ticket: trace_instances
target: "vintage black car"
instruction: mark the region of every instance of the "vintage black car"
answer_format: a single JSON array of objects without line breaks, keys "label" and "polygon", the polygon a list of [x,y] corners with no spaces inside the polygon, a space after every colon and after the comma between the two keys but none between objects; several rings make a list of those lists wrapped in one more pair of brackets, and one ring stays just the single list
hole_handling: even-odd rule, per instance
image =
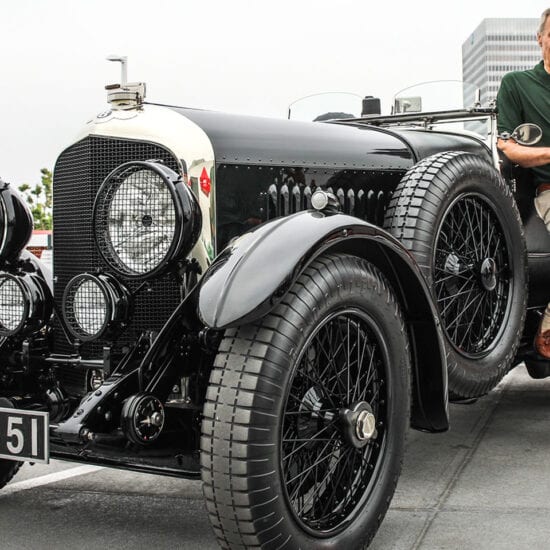
[{"label": "vintage black car", "polygon": [[141,83],[109,86],[110,108],[89,122],[80,136],[59,155],[54,172],[53,275],[24,248],[32,227],[31,216],[12,185],[1,185],[0,314],[0,485],[6,485],[24,461],[46,461],[51,457],[171,476],[202,477],[207,509],[218,541],[223,548],[359,548],[370,542],[386,512],[399,477],[407,428],[436,432],[448,430],[448,400],[477,398],[490,391],[513,366],[526,358],[533,375],[545,376],[547,365],[532,352],[532,339],[547,296],[544,279],[550,268],[550,240],[534,212],[525,176],[508,166],[501,176],[495,150],[474,134],[438,129],[437,122],[486,118],[494,131],[494,111],[483,109],[363,117],[325,122],[274,120],[145,103]]}]

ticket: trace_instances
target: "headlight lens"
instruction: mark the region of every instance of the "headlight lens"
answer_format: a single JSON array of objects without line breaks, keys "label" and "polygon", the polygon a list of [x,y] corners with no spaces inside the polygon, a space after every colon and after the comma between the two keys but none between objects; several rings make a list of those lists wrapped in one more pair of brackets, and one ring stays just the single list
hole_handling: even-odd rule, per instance
[{"label": "headlight lens", "polygon": [[39,330],[50,317],[52,309],[52,299],[46,283],[39,276],[32,274],[27,274],[20,276],[7,273],[0,273],[0,336],[7,337],[20,333],[27,334]]},{"label": "headlight lens", "polygon": [[101,288],[96,284],[90,280],[86,280],[75,289],[74,296],[74,315],[76,324],[87,334],[93,336],[99,332],[105,323],[107,311],[107,299]]},{"label": "headlight lens", "polygon": [[129,174],[116,189],[110,202],[107,206],[108,229],[110,244],[120,263],[130,271],[140,274],[146,273],[159,264],[167,254],[175,232],[175,206],[172,196],[160,175],[147,169],[142,169]]},{"label": "headlight lens", "polygon": [[94,227],[97,246],[108,265],[120,274],[130,278],[136,278],[153,276],[163,269],[173,260],[181,257],[189,252],[196,242],[201,227],[198,206],[194,197],[175,172],[156,162],[134,162],[122,165],[110,174],[102,184],[94,205]]},{"label": "headlight lens", "polygon": [[0,328],[2,335],[7,336],[16,333],[22,326],[27,318],[28,308],[28,300],[21,285],[13,278],[3,277],[0,280]]},{"label": "headlight lens", "polygon": [[20,196],[17,191],[8,184],[0,180],[0,261],[12,260],[17,257],[29,240],[32,233],[33,225],[32,216],[26,203]]},{"label": "headlight lens", "polygon": [[83,341],[90,341],[98,338],[107,333],[112,333],[121,328],[128,315],[130,300],[128,291],[113,278],[106,275],[99,275],[81,274],[73,278],[66,287],[63,299],[63,315],[68,329],[72,335]]}]

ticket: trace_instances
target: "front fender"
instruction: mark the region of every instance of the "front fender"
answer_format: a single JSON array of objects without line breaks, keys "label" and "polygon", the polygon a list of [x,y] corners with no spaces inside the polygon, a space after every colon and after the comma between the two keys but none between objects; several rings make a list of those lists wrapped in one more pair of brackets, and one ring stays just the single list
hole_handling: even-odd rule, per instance
[{"label": "front fender", "polygon": [[326,215],[320,212],[308,211],[277,219],[262,225],[236,239],[222,251],[202,278],[198,303],[200,317],[207,326],[220,329],[252,322],[264,316],[280,301],[304,267],[315,257],[322,253],[326,248],[353,233],[374,236],[379,229],[365,222],[345,215]]},{"label": "front fender", "polygon": [[418,278],[422,280],[422,276],[412,257],[396,239],[378,227],[357,218],[342,214],[330,215],[315,211],[305,211],[265,223],[237,238],[220,253],[202,278],[199,291],[198,310],[201,320],[210,328],[222,329],[252,322],[264,316],[279,303],[303,269],[315,258],[341,242],[359,239],[390,248],[404,260],[416,273]]},{"label": "front fender", "polygon": [[345,252],[364,258],[378,267],[388,279],[400,301],[410,334],[414,374],[412,426],[431,431],[442,431],[448,428],[447,377],[445,347],[438,314],[433,303],[430,292],[416,262],[400,242],[380,228],[357,218],[342,214],[329,215],[315,211],[306,211],[268,222],[234,240],[215,260],[202,278],[198,292],[198,315],[205,325],[214,329],[223,329],[253,322],[265,316],[281,301],[294,282],[311,261],[325,252]]}]

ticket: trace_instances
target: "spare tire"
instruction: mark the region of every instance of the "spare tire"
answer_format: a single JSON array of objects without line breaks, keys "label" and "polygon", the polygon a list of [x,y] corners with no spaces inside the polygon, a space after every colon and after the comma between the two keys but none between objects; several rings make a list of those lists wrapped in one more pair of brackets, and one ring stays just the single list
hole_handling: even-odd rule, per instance
[{"label": "spare tire", "polygon": [[455,399],[477,397],[490,391],[512,367],[522,332],[525,317],[527,293],[526,277],[526,246],[520,217],[511,190],[495,168],[483,158],[464,152],[444,152],[429,157],[419,162],[407,172],[394,192],[385,215],[384,226],[409,249],[418,262],[431,288],[446,338],[450,395]]}]

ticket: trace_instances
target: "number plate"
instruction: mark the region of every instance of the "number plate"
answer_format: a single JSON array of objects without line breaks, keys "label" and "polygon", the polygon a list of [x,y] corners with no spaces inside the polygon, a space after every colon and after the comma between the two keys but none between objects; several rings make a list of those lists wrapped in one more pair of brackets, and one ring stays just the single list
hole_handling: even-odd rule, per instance
[{"label": "number plate", "polygon": [[0,408],[0,458],[15,460],[22,460],[45,463],[49,463],[49,413],[45,412],[31,411],[9,408]]}]

